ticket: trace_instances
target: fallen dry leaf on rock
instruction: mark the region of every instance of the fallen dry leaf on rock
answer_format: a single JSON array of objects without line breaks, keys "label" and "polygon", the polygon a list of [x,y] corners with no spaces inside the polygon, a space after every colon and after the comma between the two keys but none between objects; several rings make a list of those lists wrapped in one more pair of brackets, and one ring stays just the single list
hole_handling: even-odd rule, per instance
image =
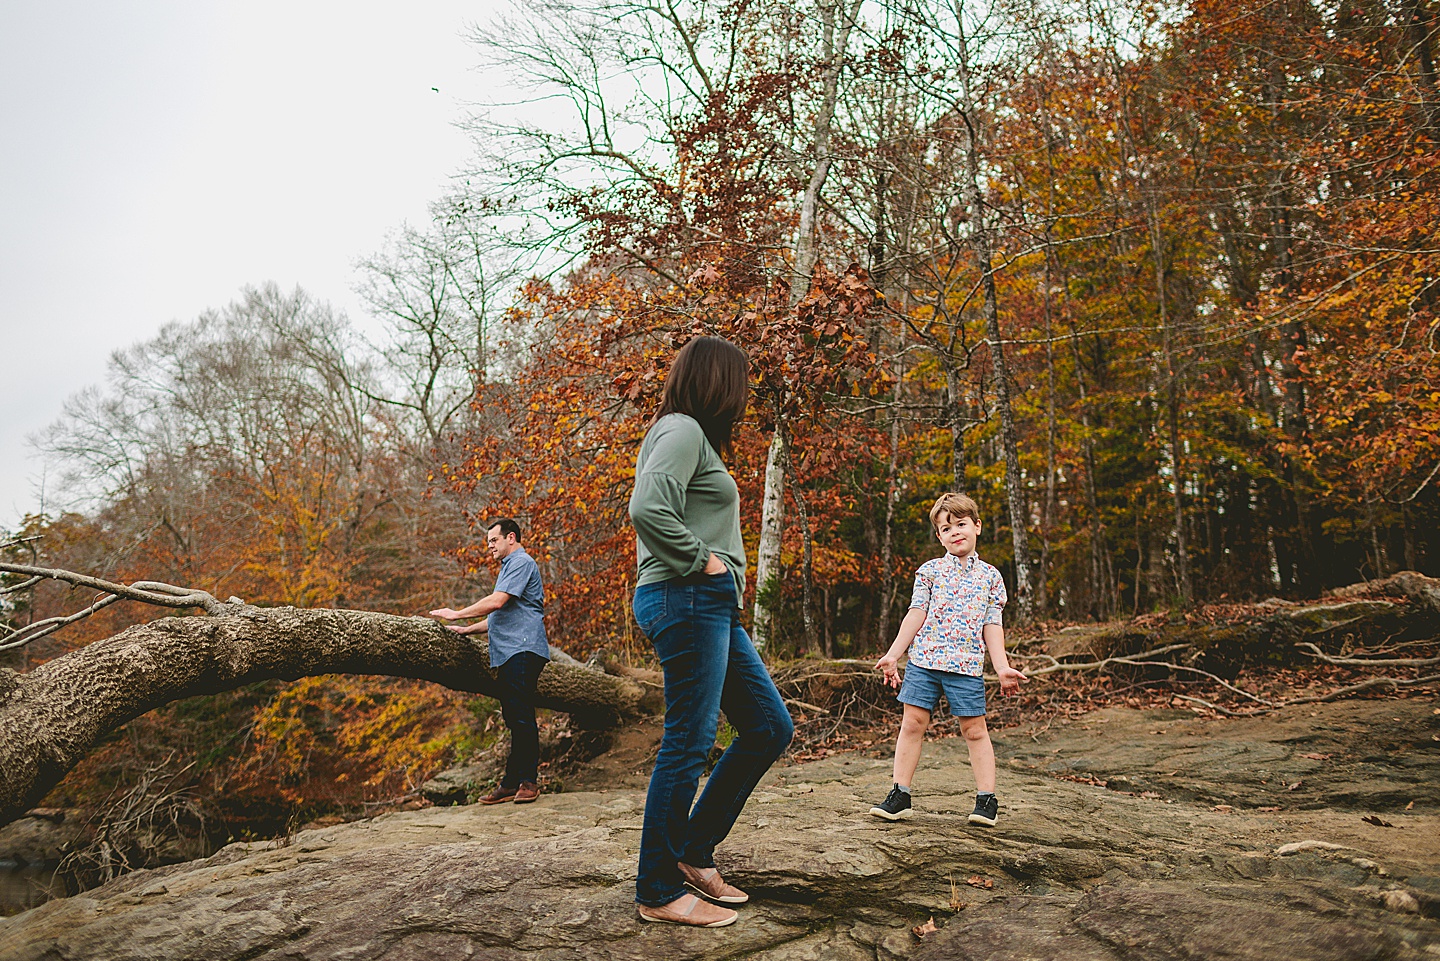
[{"label": "fallen dry leaf on rock", "polygon": [[1362,817],[1362,821],[1376,826],[1388,828],[1395,827],[1392,823],[1383,820],[1377,816],[1371,815]]},{"label": "fallen dry leaf on rock", "polygon": [[925,922],[912,928],[912,934],[918,939],[923,940],[926,935],[936,932],[938,929],[932,916]]},{"label": "fallen dry leaf on rock", "polygon": [[1211,809],[1213,812],[1224,813],[1230,813],[1235,810],[1233,806],[1226,804],[1213,805]]},{"label": "fallen dry leaf on rock", "polygon": [[966,883],[970,886],[983,889],[993,889],[994,885],[993,880],[976,875],[969,877]]}]

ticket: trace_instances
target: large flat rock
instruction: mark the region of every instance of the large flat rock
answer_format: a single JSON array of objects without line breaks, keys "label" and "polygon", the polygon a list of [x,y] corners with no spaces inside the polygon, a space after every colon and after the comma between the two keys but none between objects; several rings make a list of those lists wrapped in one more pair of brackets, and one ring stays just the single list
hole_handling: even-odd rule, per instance
[{"label": "large flat rock", "polygon": [[[916,785],[916,816],[893,825],[864,813],[889,787],[888,760],[854,755],[776,769],[757,791],[720,856],[723,869],[756,897],[736,926],[711,932],[637,923],[632,898],[643,795],[629,791],[552,794],[529,806],[435,808],[302,832],[285,841],[231,845],[208,859],[142,872],[0,922],[0,958],[10,961],[81,959],[522,959],[1012,959],[1343,959],[1440,958],[1440,820],[1436,798],[1440,718],[1429,700],[1335,704],[1252,721],[1213,721],[1172,712],[1104,711],[1066,725],[1008,731],[1000,737],[1002,821],[996,830],[967,825],[973,782],[958,737],[931,742]],[[909,928],[933,916],[941,930],[919,941]],[[1394,827],[1364,822],[1373,813]]]}]

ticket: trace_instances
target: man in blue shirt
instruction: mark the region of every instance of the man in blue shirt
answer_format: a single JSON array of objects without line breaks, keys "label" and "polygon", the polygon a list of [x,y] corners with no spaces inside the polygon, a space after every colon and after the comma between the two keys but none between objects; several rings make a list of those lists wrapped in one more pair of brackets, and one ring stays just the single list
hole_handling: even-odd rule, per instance
[{"label": "man in blue shirt", "polygon": [[459,634],[489,633],[489,661],[498,674],[503,720],[511,734],[511,748],[503,779],[493,791],[479,800],[484,804],[533,802],[538,796],[539,739],[534,704],[538,677],[549,659],[549,647],[543,621],[544,592],[538,565],[520,544],[520,527],[510,518],[500,518],[487,524],[487,542],[490,552],[501,564],[493,593],[459,611],[447,608],[430,611],[431,616],[447,620],[481,617],[477,623],[463,627],[446,625]]}]

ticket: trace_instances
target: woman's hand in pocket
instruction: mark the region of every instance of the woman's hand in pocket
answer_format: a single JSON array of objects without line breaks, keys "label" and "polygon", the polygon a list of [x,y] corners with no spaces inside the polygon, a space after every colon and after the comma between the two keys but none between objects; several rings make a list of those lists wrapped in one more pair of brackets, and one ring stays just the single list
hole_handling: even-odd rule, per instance
[{"label": "woman's hand in pocket", "polygon": [[726,573],[728,569],[722,560],[715,554],[711,553],[703,571],[706,575],[713,575]]}]

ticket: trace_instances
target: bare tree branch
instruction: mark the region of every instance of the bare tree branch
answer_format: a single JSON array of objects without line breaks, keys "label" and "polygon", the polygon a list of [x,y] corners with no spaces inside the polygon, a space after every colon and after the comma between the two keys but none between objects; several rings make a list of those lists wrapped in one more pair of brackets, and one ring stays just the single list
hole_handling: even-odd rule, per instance
[{"label": "bare tree branch", "polygon": [[87,607],[71,615],[46,618],[28,625],[14,632],[0,641],[0,653],[15,650],[52,633],[67,625],[83,619],[121,599],[119,596],[111,594],[100,597]]},{"label": "bare tree branch", "polygon": [[[123,598],[159,606],[179,609],[199,607],[214,615],[226,613],[231,608],[207,592],[154,581],[138,581],[131,585],[125,585],[61,569],[54,569],[0,562],[0,572],[23,574],[39,579],[54,579],[82,587],[87,587]],[[230,605],[244,603],[237,598],[230,601]]]},{"label": "bare tree branch", "polygon": [[1344,666],[1387,667],[1422,667],[1440,664],[1440,657],[1432,658],[1340,658],[1327,655],[1315,644],[1308,642],[1298,642],[1295,647],[1304,650],[1307,654],[1328,664]]},{"label": "bare tree branch", "polygon": [[1307,696],[1293,699],[1282,702],[1276,706],[1282,707],[1302,704],[1327,702],[1352,694],[1377,688],[1389,687],[1393,688],[1423,686],[1440,682],[1440,674],[1409,679],[1389,677],[1371,678],[1356,684],[1336,689],[1322,695]]}]

